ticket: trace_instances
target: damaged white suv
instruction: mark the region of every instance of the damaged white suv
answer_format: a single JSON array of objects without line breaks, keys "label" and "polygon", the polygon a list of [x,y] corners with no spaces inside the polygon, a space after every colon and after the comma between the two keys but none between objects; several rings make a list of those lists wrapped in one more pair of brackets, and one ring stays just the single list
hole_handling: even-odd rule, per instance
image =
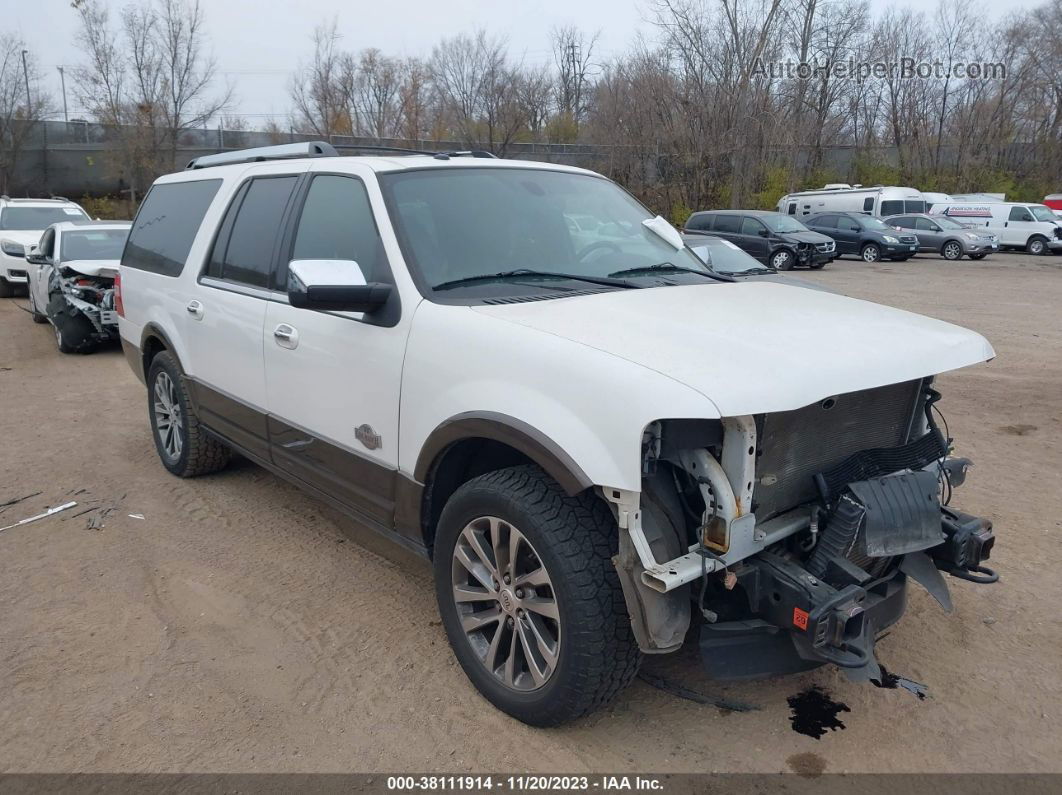
[{"label": "damaged white suv", "polygon": [[748,677],[836,664],[862,680],[879,677],[874,640],[903,614],[909,577],[950,605],[942,572],[982,583],[997,579],[984,564],[994,541],[991,524],[946,505],[969,463],[953,457],[936,421],[933,375],[993,358],[993,349],[980,335],[943,322],[845,297],[773,283],[737,283],[703,265],[670,226],[609,180],[586,170],[458,153],[341,158],[327,143],[277,147],[205,157],[155,183],[135,219],[120,268],[119,323],[125,354],[148,388],[148,415],[162,464],[179,477],[219,470],[234,450],[298,484],[363,524],[433,559],[441,617],[454,652],[473,684],[495,705],[529,724],[554,725],[599,707],[631,680],[642,653],[669,653],[695,638],[709,671],[718,677]]}]

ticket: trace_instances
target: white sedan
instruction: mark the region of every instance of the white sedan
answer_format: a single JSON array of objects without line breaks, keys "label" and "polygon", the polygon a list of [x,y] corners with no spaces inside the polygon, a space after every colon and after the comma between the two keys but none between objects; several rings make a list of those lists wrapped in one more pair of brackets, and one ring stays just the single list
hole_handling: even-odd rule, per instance
[{"label": "white sedan", "polygon": [[49,322],[53,326],[59,350],[64,353],[89,353],[102,343],[118,338],[117,317],[114,304],[114,281],[130,226],[130,222],[112,222],[76,223],[65,222],[53,224],[45,230],[38,244],[30,249],[26,257],[30,299],[33,321],[40,323]]}]

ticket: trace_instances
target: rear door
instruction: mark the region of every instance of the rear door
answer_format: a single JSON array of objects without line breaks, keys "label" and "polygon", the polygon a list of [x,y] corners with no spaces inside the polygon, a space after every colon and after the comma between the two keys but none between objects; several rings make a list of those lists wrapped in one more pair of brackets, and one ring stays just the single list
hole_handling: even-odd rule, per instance
[{"label": "rear door", "polygon": [[[394,525],[395,485],[398,462],[399,405],[402,361],[412,308],[404,313],[395,290],[388,305],[371,316],[354,313],[292,308],[283,292],[279,291],[268,305],[260,344],[264,349],[271,452],[274,464],[389,530]],[[355,260],[367,282],[394,283],[376,219],[386,215],[372,171],[355,163],[346,165],[347,173],[326,173],[331,164],[324,164],[307,182],[297,203],[275,281],[279,287],[287,284],[287,265],[290,260]]]},{"label": "rear door", "polygon": [[268,459],[266,396],[262,339],[267,307],[271,296],[270,277],[276,263],[279,234],[302,170],[290,165],[272,164],[244,180],[234,194],[219,227],[193,299],[186,304],[186,339],[195,368],[193,381],[199,415],[205,424],[257,457]]}]

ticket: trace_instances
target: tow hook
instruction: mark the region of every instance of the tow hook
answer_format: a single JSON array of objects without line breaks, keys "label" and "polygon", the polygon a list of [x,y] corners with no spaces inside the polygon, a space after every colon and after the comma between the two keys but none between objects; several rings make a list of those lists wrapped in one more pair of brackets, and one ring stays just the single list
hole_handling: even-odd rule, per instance
[{"label": "tow hook", "polygon": [[945,535],[945,542],[929,550],[937,568],[957,578],[980,584],[990,584],[999,580],[999,575],[992,569],[981,564],[988,559],[995,541],[992,524],[989,520],[971,515],[949,507],[942,507],[942,529]]}]

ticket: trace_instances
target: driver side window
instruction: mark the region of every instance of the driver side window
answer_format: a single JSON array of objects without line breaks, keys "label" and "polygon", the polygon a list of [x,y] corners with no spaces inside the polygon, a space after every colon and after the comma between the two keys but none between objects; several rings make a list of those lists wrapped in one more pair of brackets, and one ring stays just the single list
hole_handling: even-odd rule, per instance
[{"label": "driver side window", "polygon": [[55,246],[55,229],[48,229],[43,235],[39,244],[38,253],[43,256],[52,259]]},{"label": "driver side window", "polygon": [[1033,221],[1033,217],[1025,207],[1015,207],[1011,209],[1009,219],[1010,221],[1029,222]]}]

